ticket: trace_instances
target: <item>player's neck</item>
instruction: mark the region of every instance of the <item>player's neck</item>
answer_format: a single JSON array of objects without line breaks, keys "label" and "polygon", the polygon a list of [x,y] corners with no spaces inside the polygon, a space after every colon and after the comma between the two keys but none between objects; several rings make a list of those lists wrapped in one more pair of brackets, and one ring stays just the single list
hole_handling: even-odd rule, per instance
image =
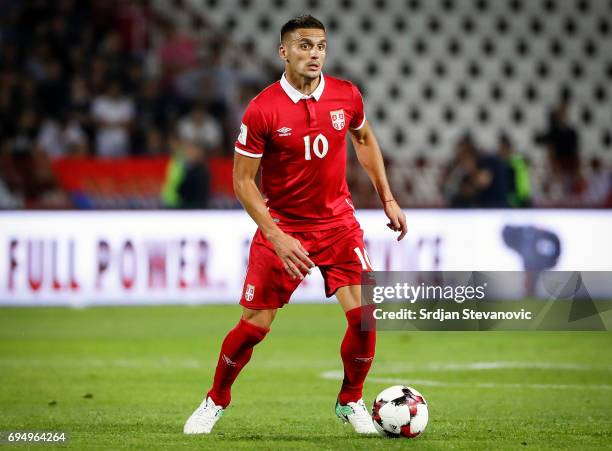
[{"label": "player's neck", "polygon": [[297,90],[306,96],[311,95],[315,91],[318,86],[320,82],[321,76],[314,79],[309,79],[287,70],[285,73],[285,77],[290,84]]}]

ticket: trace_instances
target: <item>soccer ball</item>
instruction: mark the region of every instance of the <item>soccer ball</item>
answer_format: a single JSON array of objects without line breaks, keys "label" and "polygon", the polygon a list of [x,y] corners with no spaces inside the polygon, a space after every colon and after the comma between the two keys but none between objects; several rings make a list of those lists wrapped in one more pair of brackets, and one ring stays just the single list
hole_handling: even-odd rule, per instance
[{"label": "soccer ball", "polygon": [[413,388],[406,386],[397,385],[388,388],[382,391],[375,399],[372,411],[373,423],[380,435],[397,438],[401,437],[412,438],[416,437],[424,431],[428,421],[428,408],[426,400],[418,391]]}]

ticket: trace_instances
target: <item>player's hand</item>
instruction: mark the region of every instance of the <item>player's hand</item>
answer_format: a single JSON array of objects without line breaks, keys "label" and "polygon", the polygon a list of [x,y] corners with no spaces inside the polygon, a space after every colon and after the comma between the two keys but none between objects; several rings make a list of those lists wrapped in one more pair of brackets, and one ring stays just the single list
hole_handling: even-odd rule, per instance
[{"label": "player's hand", "polygon": [[311,270],[315,265],[308,257],[308,253],[299,240],[296,239],[285,233],[281,233],[270,240],[274,247],[275,251],[283,263],[284,268],[291,277],[303,280],[306,274],[310,274]]},{"label": "player's hand", "polygon": [[407,232],[407,228],[406,217],[404,213],[399,206],[396,201],[384,202],[384,211],[386,215],[390,221],[387,225],[390,229],[397,232],[401,232],[397,239],[398,242],[403,239]]}]

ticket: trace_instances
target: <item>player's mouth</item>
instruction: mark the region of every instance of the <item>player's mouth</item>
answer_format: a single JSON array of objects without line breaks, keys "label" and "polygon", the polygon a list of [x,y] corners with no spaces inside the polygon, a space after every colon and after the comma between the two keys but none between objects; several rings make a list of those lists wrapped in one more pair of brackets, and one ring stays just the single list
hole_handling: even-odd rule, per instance
[{"label": "player's mouth", "polygon": [[309,64],[307,67],[312,70],[317,70],[319,69],[319,65],[317,64]]}]

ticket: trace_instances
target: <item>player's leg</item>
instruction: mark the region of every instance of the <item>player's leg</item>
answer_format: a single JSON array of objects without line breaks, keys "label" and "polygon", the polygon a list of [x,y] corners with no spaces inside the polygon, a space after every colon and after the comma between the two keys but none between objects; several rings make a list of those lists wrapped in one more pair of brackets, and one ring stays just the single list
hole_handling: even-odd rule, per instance
[{"label": "player's leg", "polygon": [[376,433],[370,414],[362,398],[363,385],[369,371],[375,354],[376,332],[370,321],[367,328],[362,328],[362,315],[368,314],[361,305],[361,285],[350,285],[339,288],[336,292],[336,296],[347,318],[347,328],[341,346],[341,356],[344,368],[344,376],[336,406],[336,415],[352,425],[358,433]]},{"label": "player's leg", "polygon": [[231,388],[243,367],[249,362],[256,344],[262,341],[268,332],[276,314],[277,309],[287,303],[291,295],[299,283],[299,280],[294,280],[285,272],[282,262],[275,253],[273,247],[258,230],[252,242],[242,296],[240,302],[243,308],[242,316],[239,322],[226,336],[221,347],[212,385],[200,407],[194,412],[185,425],[184,431],[191,434],[210,433],[213,427],[231,401]]},{"label": "player's leg", "polygon": [[243,313],[238,323],[226,336],[221,346],[212,386],[201,404],[186,422],[184,428],[185,434],[203,434],[210,433],[213,427],[223,414],[225,409],[231,401],[231,388],[239,374],[249,361],[253,353],[253,348],[264,339],[276,314],[276,308],[256,310],[243,307]]},{"label": "player's leg", "polygon": [[[371,315],[372,306],[362,306],[361,297],[361,284],[362,274],[372,270],[363,242],[363,232],[357,223],[351,226],[337,231],[333,234],[334,241],[330,246],[330,256],[328,261],[323,255],[324,264],[319,267],[325,280],[326,296],[335,295],[339,302],[347,319],[347,328],[341,346],[341,355],[344,366],[344,377],[338,398],[340,404],[344,405],[350,402],[355,402],[362,398],[363,384],[371,366],[375,354],[376,338],[375,322]],[[362,325],[362,319],[367,322]]]},{"label": "player's leg", "polygon": [[228,333],[222,345],[215,373],[213,385],[208,394],[216,404],[225,408],[231,400],[231,386],[243,367],[247,364],[251,357],[255,345],[263,340],[267,333],[279,307],[283,306],[288,300],[299,282],[291,279],[284,269],[281,261],[276,254],[273,247],[258,229],[251,244],[248,267],[240,303],[243,308],[242,317],[236,326]]},{"label": "player's leg", "polygon": [[206,397],[211,397],[215,404],[224,408],[228,406],[231,400],[231,388],[238,375],[251,358],[255,346],[264,339],[276,314],[276,309],[270,309],[256,310],[243,307],[243,314],[236,326],[229,332],[223,341],[219,355],[212,386]]},{"label": "player's leg", "polygon": [[375,354],[376,338],[376,331],[374,327],[362,327],[362,316],[366,316],[368,307],[361,307],[361,285],[352,285],[339,288],[335,294],[344,311],[347,321],[347,328],[341,346],[341,355],[344,367],[344,379],[338,397],[339,402],[344,405],[350,402],[355,402],[362,398],[363,385],[371,366]]},{"label": "player's leg", "polygon": [[[362,399],[362,392],[365,379],[371,366],[375,351],[376,338],[375,323],[368,322],[368,327],[362,328],[362,317],[367,318],[369,307],[361,307],[361,277],[363,272],[371,270],[363,242],[363,233],[356,221],[354,225],[335,230],[330,236],[329,251],[320,256],[322,263],[319,267],[324,278],[327,296],[336,295],[347,319],[347,328],[340,348],[344,369],[344,378],[338,397],[336,407],[337,416],[348,422],[360,433],[376,433],[369,413]],[[324,245],[326,239],[321,239]]]}]

